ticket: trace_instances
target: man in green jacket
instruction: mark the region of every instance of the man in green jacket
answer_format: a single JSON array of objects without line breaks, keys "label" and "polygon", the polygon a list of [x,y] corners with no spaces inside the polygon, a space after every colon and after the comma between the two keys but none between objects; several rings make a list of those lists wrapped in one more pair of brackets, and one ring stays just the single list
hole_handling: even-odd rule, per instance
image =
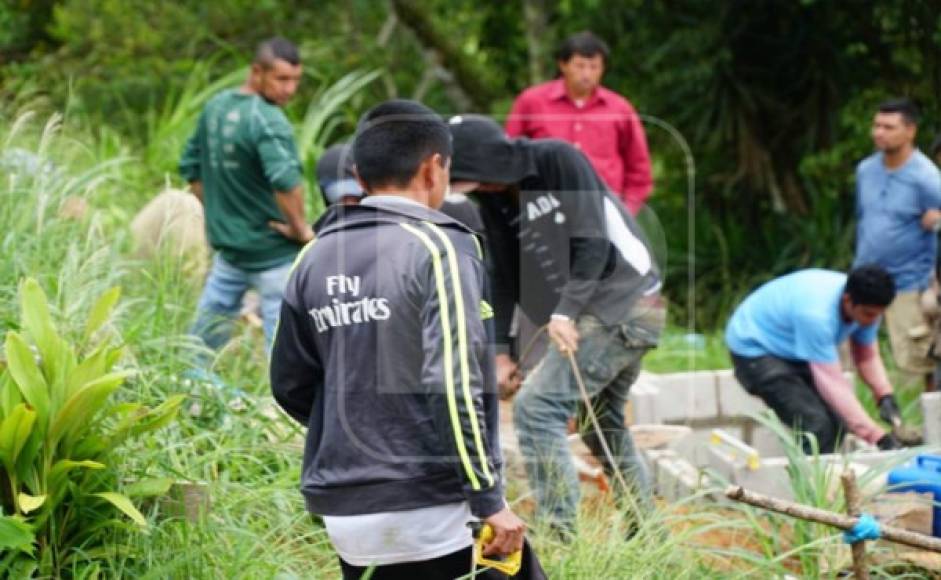
[{"label": "man in green jacket", "polygon": [[246,82],[240,88],[222,91],[208,102],[200,116],[196,130],[187,143],[178,169],[204,207],[207,237],[216,253],[198,306],[196,320],[190,331],[215,350],[228,342],[244,293],[252,287],[260,294],[266,345],[270,347],[290,266],[301,247],[313,238],[313,233],[305,218],[302,173],[291,126],[281,109],[295,94],[302,72],[297,46],[282,38],[272,38],[259,45]]}]

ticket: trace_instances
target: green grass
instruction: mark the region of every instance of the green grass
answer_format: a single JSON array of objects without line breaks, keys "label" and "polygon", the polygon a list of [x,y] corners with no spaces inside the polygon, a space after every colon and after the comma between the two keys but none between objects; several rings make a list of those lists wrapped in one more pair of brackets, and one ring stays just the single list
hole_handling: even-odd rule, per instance
[{"label": "green grass", "polygon": [[[306,514],[298,490],[302,431],[287,419],[272,412],[260,331],[245,327],[219,356],[217,368],[224,380],[252,394],[252,405],[236,413],[212,391],[187,391],[179,377],[199,347],[186,334],[202,282],[185,278],[180,262],[166,256],[144,263],[130,259],[128,223],[138,208],[164,185],[164,176],[140,167],[140,158],[162,154],[159,147],[140,152],[108,128],[87,129],[69,119],[62,124],[0,111],[0,161],[12,149],[26,150],[57,167],[52,175],[0,173],[0,243],[6,259],[0,262],[0,319],[8,329],[17,321],[15,294],[18,281],[27,275],[38,279],[49,295],[56,320],[64,329],[77,327],[92,301],[106,288],[120,284],[125,292],[112,329],[129,346],[124,364],[141,370],[120,395],[153,404],[181,391],[190,396],[179,419],[167,429],[118,450],[126,478],[163,477],[206,484],[212,508],[196,523],[168,512],[160,503],[144,507],[151,525],[143,533],[130,527],[116,532],[104,553],[74,555],[72,577],[196,578],[337,578],[339,569],[324,530]],[[733,521],[704,502],[689,501],[678,512],[675,506],[665,507],[628,542],[618,530],[621,512],[610,506],[590,514],[574,545],[562,546],[537,530],[532,537],[551,578],[690,578],[742,576],[779,577],[797,562],[807,573],[817,570],[798,557],[806,550],[815,550],[823,531],[807,535],[808,547],[787,547],[764,521],[783,527],[785,521],[738,509]],[[690,347],[681,328],[668,329],[661,347],[646,357],[646,369],[656,372],[728,368],[728,356],[719,335],[706,335],[702,348]],[[757,551],[702,545],[701,536],[732,528],[756,537]],[[73,195],[86,200],[91,210],[78,220],[59,216],[59,207]],[[168,112],[174,135],[180,134],[176,112],[192,110],[180,104]],[[195,402],[201,407],[197,417],[187,412]]]},{"label": "green grass", "polygon": [[718,333],[703,335],[694,334],[675,326],[668,326],[665,330],[658,346],[644,357],[644,370],[657,373],[726,369],[731,368],[729,354],[722,335]]}]

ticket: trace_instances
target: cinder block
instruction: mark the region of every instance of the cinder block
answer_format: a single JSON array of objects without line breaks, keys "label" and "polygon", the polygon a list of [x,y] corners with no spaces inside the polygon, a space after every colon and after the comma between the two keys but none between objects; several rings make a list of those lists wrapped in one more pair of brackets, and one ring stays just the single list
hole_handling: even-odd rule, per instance
[{"label": "cinder block", "polygon": [[762,458],[783,456],[785,452],[783,444],[773,432],[764,426],[758,425],[753,430],[750,445],[757,450]]},{"label": "cinder block", "polygon": [[657,424],[663,422],[657,413],[658,409],[657,401],[661,394],[660,390],[655,381],[648,376],[642,375],[631,388],[629,394],[629,399],[625,411],[625,416],[629,424]]},{"label": "cinder block", "polygon": [[707,427],[699,428],[694,430],[695,436],[706,442],[710,441],[713,431],[717,429],[724,431],[733,437],[747,444],[748,443],[744,439],[744,427],[738,424],[732,425],[721,425],[721,424],[715,427]]},{"label": "cinder block", "polygon": [[631,425],[630,432],[634,441],[635,447],[641,450],[658,450],[675,449],[681,440],[692,435],[692,429],[686,426],[677,425],[647,424]]},{"label": "cinder block", "polygon": [[708,466],[709,461],[708,450],[710,446],[709,438],[712,428],[702,428],[700,429],[694,429],[690,435],[677,441],[673,447],[680,456],[685,458],[697,467],[703,468]]},{"label": "cinder block", "polygon": [[665,374],[658,377],[658,383],[660,395],[657,399],[657,414],[662,421],[673,422],[683,422],[693,419],[703,419],[714,418],[718,416],[718,409],[716,401],[716,380],[714,371],[698,371],[694,372]]},{"label": "cinder block", "polygon": [[737,483],[741,479],[743,471],[754,471],[760,469],[760,457],[756,450],[741,440],[725,430],[716,429],[711,432],[709,439],[708,466],[731,483]]},{"label": "cinder block", "polygon": [[703,478],[700,471],[694,466],[684,459],[668,452],[670,454],[659,457],[654,466],[654,476],[656,493],[669,501],[674,501],[692,495],[704,485]]},{"label": "cinder block", "polygon": [[755,471],[743,470],[737,473],[738,479],[735,483],[752,491],[792,501],[794,497],[787,471],[787,460],[783,458],[773,458],[762,462],[761,468]]},{"label": "cinder block", "polygon": [[717,403],[719,415],[724,418],[732,418],[747,417],[762,412],[767,408],[760,398],[750,395],[738,382],[731,370],[722,370],[715,373],[716,377]]},{"label": "cinder block", "polygon": [[711,445],[706,448],[706,456],[707,458],[706,467],[722,481],[730,483],[737,483],[739,480],[738,472],[744,470],[744,461],[740,460],[736,462],[736,458],[720,448]]}]

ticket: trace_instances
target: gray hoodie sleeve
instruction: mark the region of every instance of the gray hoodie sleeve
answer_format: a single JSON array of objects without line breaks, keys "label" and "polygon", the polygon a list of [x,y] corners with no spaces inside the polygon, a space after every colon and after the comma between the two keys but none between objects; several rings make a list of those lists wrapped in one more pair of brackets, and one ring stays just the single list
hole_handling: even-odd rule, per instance
[{"label": "gray hoodie sleeve", "polygon": [[422,227],[411,228],[428,251],[419,270],[423,291],[421,316],[424,357],[422,376],[422,385],[430,403],[434,425],[457,470],[467,500],[474,515],[483,518],[503,509],[505,505],[499,473],[489,451],[487,425],[484,414],[483,391],[485,382],[480,357],[486,350],[487,339],[481,315],[482,290],[484,282],[484,266],[478,259],[456,248],[451,237],[463,236],[427,223]]}]

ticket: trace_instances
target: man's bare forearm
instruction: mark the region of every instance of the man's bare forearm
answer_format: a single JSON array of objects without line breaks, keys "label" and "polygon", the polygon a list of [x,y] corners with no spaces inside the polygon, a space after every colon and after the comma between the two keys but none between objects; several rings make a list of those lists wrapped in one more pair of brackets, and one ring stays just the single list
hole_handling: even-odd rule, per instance
[{"label": "man's bare forearm", "polygon": [[862,439],[874,444],[886,434],[868,415],[856,397],[852,383],[843,376],[839,362],[827,363],[819,363],[811,362],[809,365],[817,391],[828,407],[840,417],[851,432]]},{"label": "man's bare forearm", "polygon": [[869,386],[877,401],[883,397],[892,394],[893,390],[876,344],[861,345],[851,341],[851,350],[855,365],[865,383]]},{"label": "man's bare forearm", "polygon": [[203,185],[201,181],[193,181],[189,183],[190,191],[194,194],[201,203],[203,203]]},{"label": "man's bare forearm", "polygon": [[284,228],[272,224],[273,227],[287,237],[302,243],[306,243],[313,239],[313,232],[306,219],[304,204],[304,193],[302,184],[287,192],[276,192],[275,196],[277,204],[285,218]]}]

